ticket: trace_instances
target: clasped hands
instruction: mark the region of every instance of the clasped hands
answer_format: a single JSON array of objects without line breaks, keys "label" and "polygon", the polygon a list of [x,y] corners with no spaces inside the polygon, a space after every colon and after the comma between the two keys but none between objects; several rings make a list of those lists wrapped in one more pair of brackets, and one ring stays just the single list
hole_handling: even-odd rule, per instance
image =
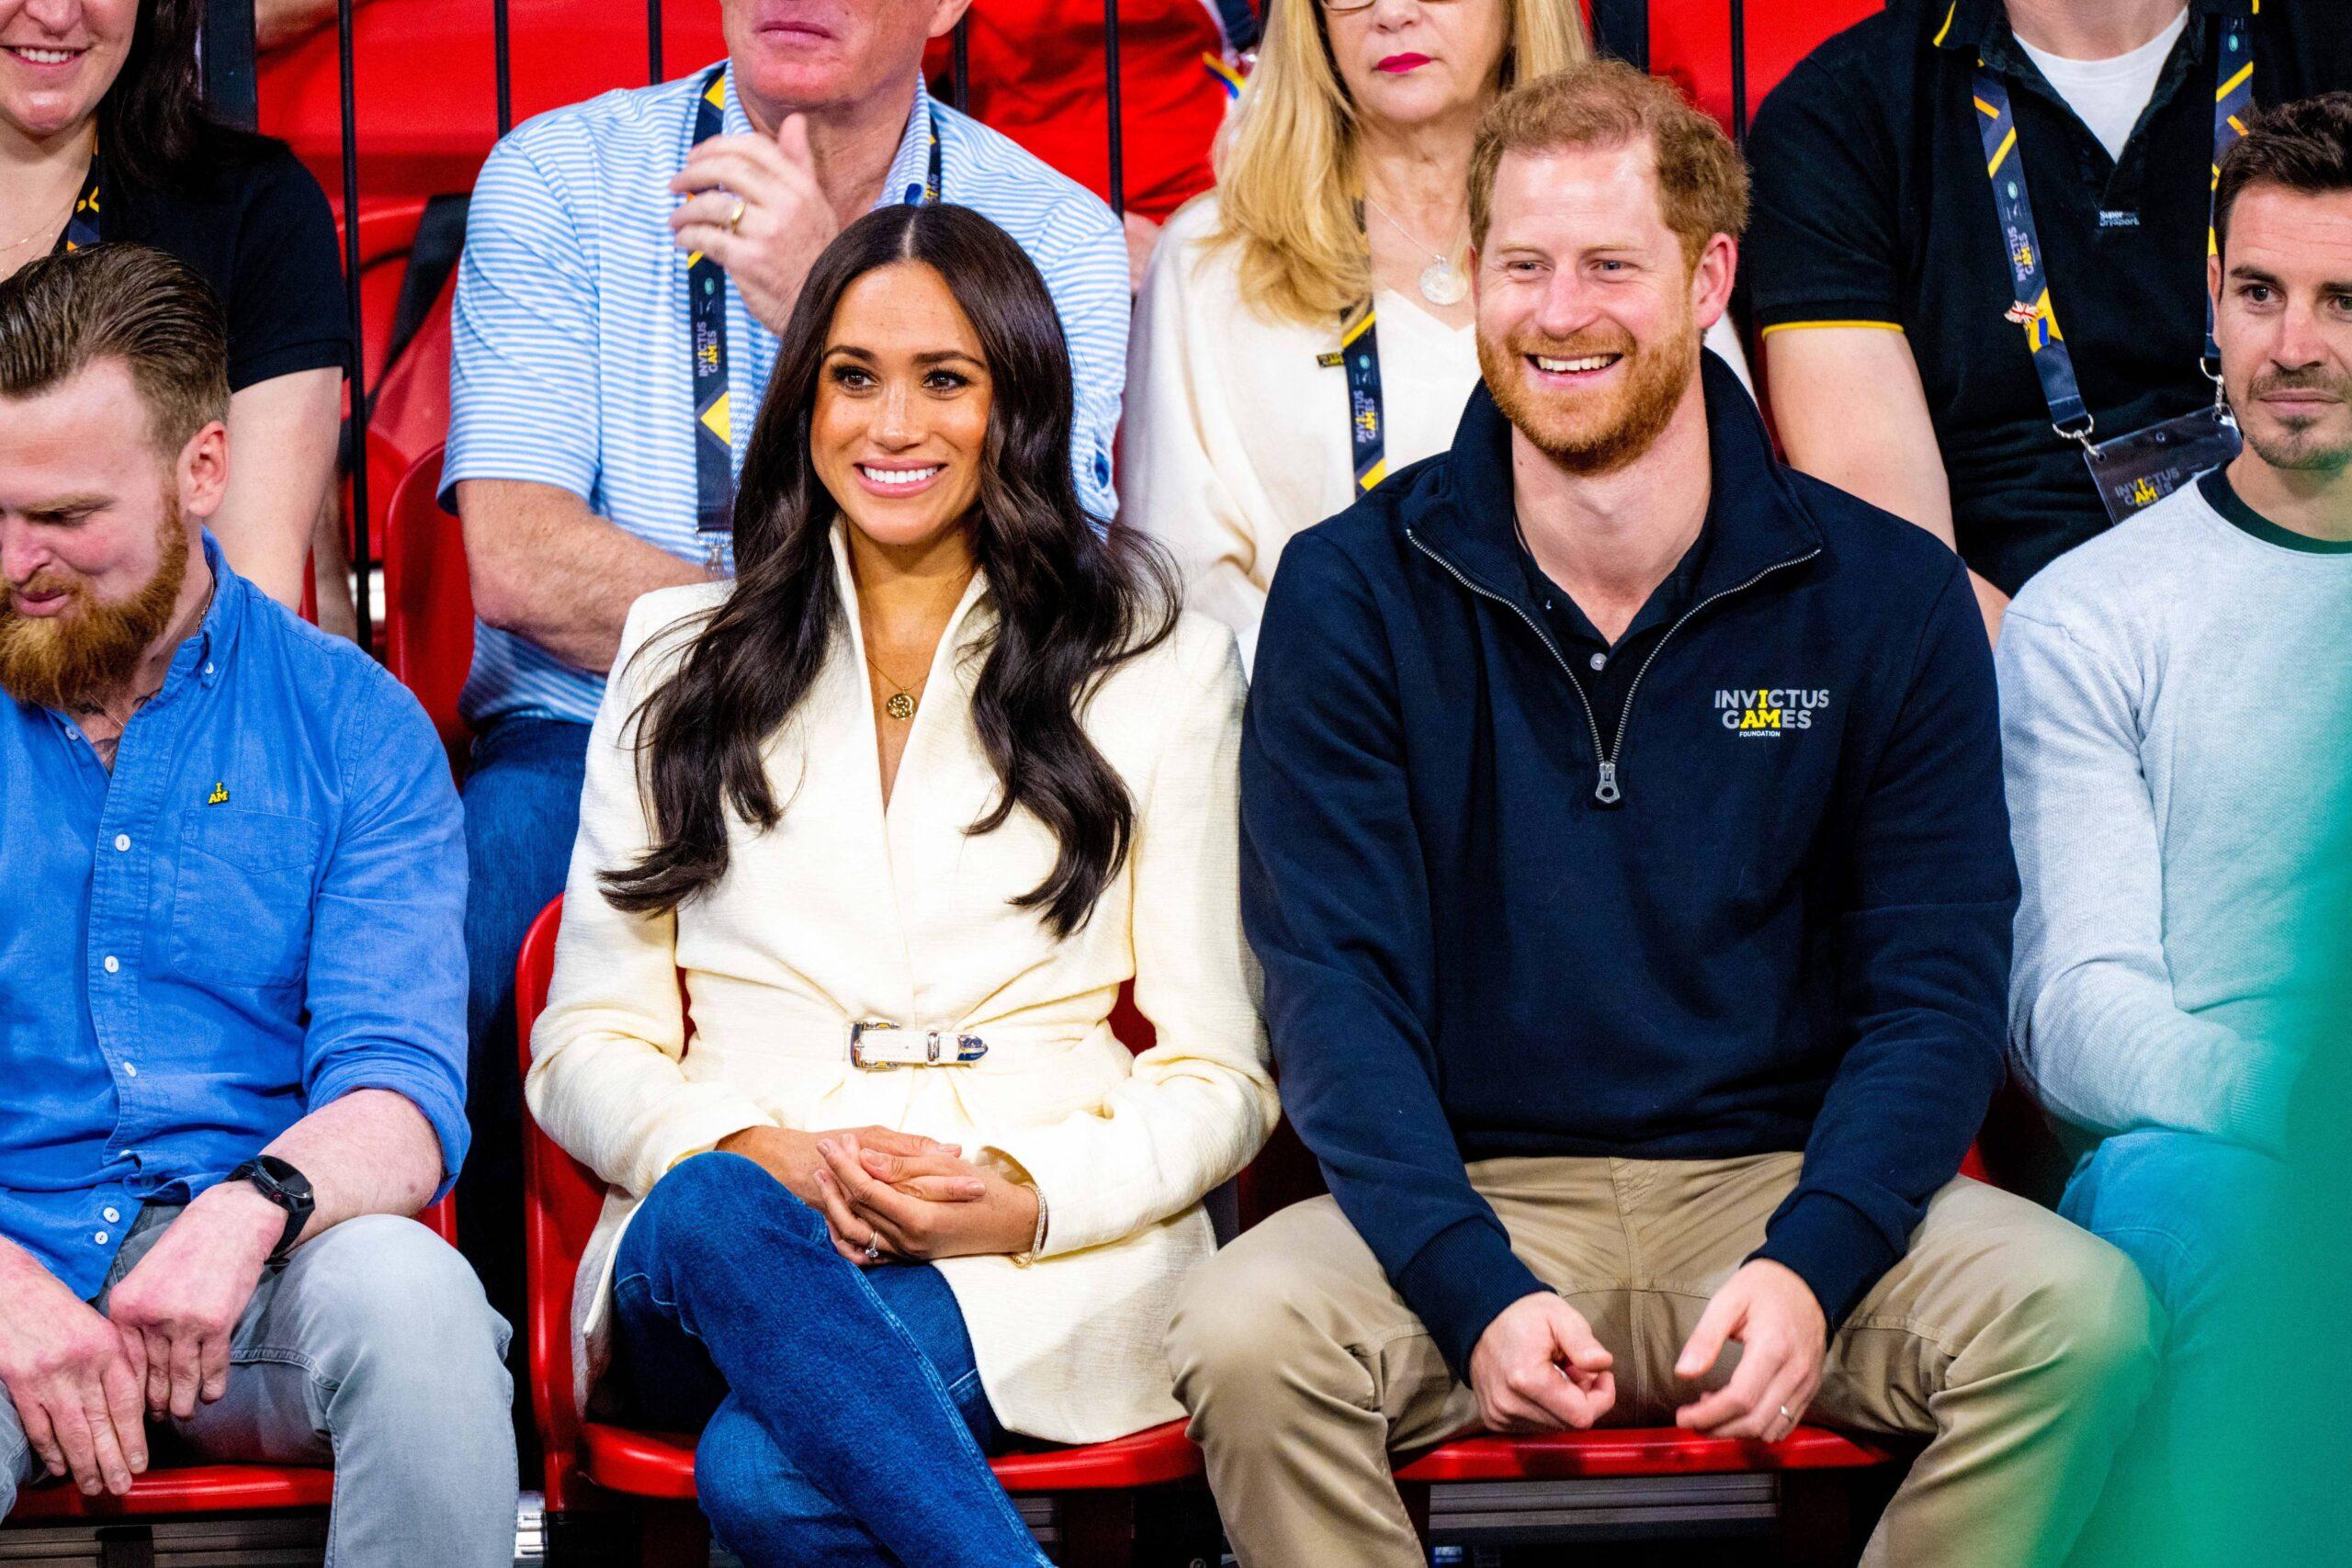
[{"label": "clasped hands", "polygon": [[144,1419],[187,1418],[227,1391],[231,1338],[283,1228],[284,1213],[244,1182],[215,1186],[191,1202],[109,1293],[103,1316],[29,1257],[18,1252],[0,1272],[0,1380],[16,1406],[27,1440],[51,1474],[70,1477],[85,1495],[124,1494],[149,1461]]},{"label": "clasped hands", "polygon": [[956,1256],[1013,1254],[1026,1251],[1035,1232],[1038,1200],[1035,1191],[990,1168],[964,1159],[959,1146],[875,1125],[857,1129],[811,1133],[769,1127],[748,1129],[719,1142],[718,1149],[752,1158],[826,1219],[836,1252],[861,1267],[886,1261],[925,1261]]},{"label": "clasped hands", "polygon": [[[1826,1343],[1826,1317],[1809,1287],[1792,1269],[1766,1258],[1743,1265],[1712,1299],[1674,1365],[1677,1378],[1694,1383],[1709,1372],[1730,1340],[1743,1346],[1738,1366],[1724,1384],[1680,1406],[1677,1426],[1709,1437],[1778,1441],[1795,1429],[1819,1386]],[[1495,1318],[1475,1347],[1469,1372],[1482,1423],[1501,1433],[1585,1428],[1597,1423],[1616,1403],[1611,1358],[1582,1315],[1559,1296],[1541,1292],[1521,1298]]]}]

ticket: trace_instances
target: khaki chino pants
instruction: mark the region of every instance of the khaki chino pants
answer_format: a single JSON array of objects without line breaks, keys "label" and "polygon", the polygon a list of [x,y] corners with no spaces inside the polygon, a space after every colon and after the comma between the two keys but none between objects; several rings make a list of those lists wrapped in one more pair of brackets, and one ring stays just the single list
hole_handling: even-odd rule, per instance
[{"label": "khaki chino pants", "polygon": [[[1867,1568],[1998,1567],[2058,1562],[2083,1523],[2155,1373],[2158,1324],[2137,1272],[2118,1250],[2022,1199],[1962,1178],[1935,1195],[1905,1253],[1831,1339],[1820,1390],[1804,1419],[1867,1432],[1932,1438],[1871,1539]],[[1332,1198],[1293,1205],[1243,1235],[1189,1278],[1167,1337],[1170,1364],[1243,1568],[1421,1568],[1426,1562],[1390,1473],[1389,1455],[1425,1449],[1476,1423],[1476,1406]],[[1616,1404],[1604,1425],[1664,1426],[1699,1391],[1671,1372],[1708,1300],[1762,1240],[1766,1221],[1798,1180],[1800,1155],[1701,1161],[1521,1157],[1472,1163],[1468,1175],[1508,1229],[1515,1252],[1583,1314],[1615,1358]]]}]

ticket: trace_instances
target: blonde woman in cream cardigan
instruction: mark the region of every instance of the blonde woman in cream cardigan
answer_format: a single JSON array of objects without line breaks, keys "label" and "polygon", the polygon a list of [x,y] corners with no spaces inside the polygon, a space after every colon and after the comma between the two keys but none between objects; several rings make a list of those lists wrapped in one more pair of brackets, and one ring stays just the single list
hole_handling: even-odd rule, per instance
[{"label": "blonde woman in cream cardigan", "polygon": [[[1249,660],[1277,559],[1291,536],[1347,508],[1369,484],[1448,447],[1479,371],[1469,288],[1467,177],[1476,130],[1487,107],[1511,86],[1587,58],[1577,0],[1269,0],[1261,55],[1219,148],[1217,188],[1181,209],[1166,225],[1140,294],[1131,346],[1119,485],[1124,520],[1165,543],[1182,569],[1187,603],[1233,627]],[[1724,322],[1706,340],[1747,379],[1736,333]],[[1360,446],[1357,432],[1375,411],[1379,444]]]},{"label": "blonde woman in cream cardigan", "polygon": [[[574,1303],[583,1375],[657,1425],[701,1428],[696,1488],[720,1538],[748,1563],[1030,1565],[1044,1562],[983,1458],[1019,1438],[1092,1442],[1179,1416],[1159,1345],[1179,1278],[1214,1247],[1201,1200],[1259,1149],[1277,1113],[1237,905],[1237,759],[1243,683],[1229,631],[1175,608],[1170,575],[1143,540],[1091,527],[1069,479],[1070,373],[1050,296],[1015,244],[967,209],[883,208],[850,226],[816,264],[786,333],[736,502],[738,581],[657,592],[635,605],[594,735],[549,1004],[536,1028],[526,1096],[543,1126],[611,1185]],[[1128,978],[1158,1044],[1132,1057],[1106,1020]]]}]

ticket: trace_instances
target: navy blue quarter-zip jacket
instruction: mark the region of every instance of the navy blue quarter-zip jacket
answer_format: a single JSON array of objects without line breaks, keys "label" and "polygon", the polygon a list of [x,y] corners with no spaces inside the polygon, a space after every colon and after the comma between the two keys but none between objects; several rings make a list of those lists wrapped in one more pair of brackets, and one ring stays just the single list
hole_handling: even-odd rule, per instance
[{"label": "navy blue quarter-zip jacket", "polygon": [[1517,554],[1508,423],[1482,388],[1473,394],[1452,450],[1409,468],[1286,547],[1262,623],[1242,749],[1243,907],[1248,935],[1264,967],[1267,1013],[1286,1108],[1343,1209],[1460,1375],[1487,1325],[1511,1301],[1543,1289],[1465,1175],[1464,1161],[1514,1155],[1709,1159],[1803,1149],[1803,1175],[1757,1249],[1805,1279],[1835,1327],[1905,1247],[1928,1197],[1954,1175],[2000,1078],[2011,921],[2019,893],[2004,805],[1993,660],[1959,560],[1930,535],[1778,463],[1744,389],[1711,355],[1703,367],[1713,481],[1707,553],[1689,603],[1629,687],[1619,734],[1593,722],[1576,666],[1552,639]]}]

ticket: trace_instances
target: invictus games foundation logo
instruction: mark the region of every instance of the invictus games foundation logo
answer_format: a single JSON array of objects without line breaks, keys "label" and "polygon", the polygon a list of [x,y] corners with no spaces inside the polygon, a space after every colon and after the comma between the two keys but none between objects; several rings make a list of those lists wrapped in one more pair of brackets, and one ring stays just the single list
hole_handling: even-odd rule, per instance
[{"label": "invictus games foundation logo", "polygon": [[1760,736],[1778,737],[1790,731],[1810,729],[1816,713],[1828,708],[1831,694],[1826,689],[1758,688],[1754,689],[1719,689],[1714,695],[1714,707],[1724,728],[1744,737]]}]

